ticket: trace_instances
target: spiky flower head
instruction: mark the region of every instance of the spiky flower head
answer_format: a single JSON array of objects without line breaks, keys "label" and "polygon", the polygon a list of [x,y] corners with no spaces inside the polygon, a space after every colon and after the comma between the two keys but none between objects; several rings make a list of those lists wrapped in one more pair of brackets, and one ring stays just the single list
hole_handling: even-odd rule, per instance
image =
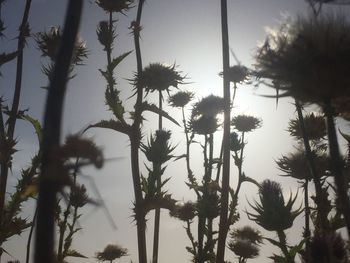
[{"label": "spiky flower head", "polygon": [[170,96],[168,100],[168,103],[173,107],[182,108],[188,104],[193,98],[194,97],[194,93],[187,91],[180,91]]},{"label": "spiky flower head", "polygon": [[199,216],[205,217],[210,219],[214,219],[215,218],[219,215],[220,211],[220,201],[219,196],[215,193],[209,193],[201,198],[197,203],[197,207]]},{"label": "spiky flower head", "polygon": [[174,147],[173,147],[169,144],[169,140],[171,135],[171,132],[166,130],[157,130],[155,134],[155,136],[151,136],[149,140],[147,145],[142,145],[141,148],[144,153],[149,161],[158,164],[162,164],[169,160],[171,158],[172,158],[171,152],[176,148]]},{"label": "spiky flower head", "polygon": [[116,37],[116,35],[114,27],[110,28],[110,25],[108,21],[100,21],[97,29],[96,32],[99,41],[102,46],[104,46],[104,50],[106,51],[111,49],[113,45],[113,42]]},{"label": "spiky flower head", "polygon": [[249,76],[249,72],[248,68],[242,65],[236,65],[228,68],[227,76],[230,82],[233,82],[234,84],[241,83],[247,80]]},{"label": "spiky flower head", "polygon": [[179,84],[183,84],[184,77],[180,75],[180,73],[175,70],[176,66],[175,64],[171,66],[166,65],[159,63],[152,63],[143,69],[141,76],[136,76],[134,80],[134,85],[139,85],[145,89],[146,93],[151,92],[157,91],[161,92],[165,91],[169,92],[169,87],[173,87],[177,88]]},{"label": "spiky flower head", "polygon": [[[309,165],[308,161],[305,154],[301,149],[297,151],[289,154],[282,157],[276,161],[278,168],[283,172],[282,176],[290,176],[296,179],[301,180],[309,180],[313,179],[310,172]],[[313,152],[312,155],[316,170],[317,176],[322,177],[328,175],[328,171],[330,170],[330,163],[329,158],[326,154],[322,153],[317,153]]]},{"label": "spiky flower head", "polygon": [[72,187],[72,189],[70,195],[70,201],[72,206],[76,208],[80,208],[84,206],[88,203],[89,199],[87,194],[86,191],[87,191],[85,186],[83,185],[79,186]]},{"label": "spiky flower head", "polygon": [[[62,32],[59,26],[51,27],[50,31],[46,32],[40,32],[36,34],[35,39],[39,48],[41,51],[43,56],[48,56],[53,62],[57,54],[60,43],[62,36]],[[75,43],[75,45],[72,60],[72,64],[77,65],[81,65],[83,60],[83,59],[87,57],[88,53],[85,42],[78,38]]]},{"label": "spiky flower head", "polygon": [[[326,133],[327,135],[325,120],[323,116],[321,115],[315,115],[314,113],[310,113],[310,114],[305,115],[303,119],[305,127],[306,132],[309,140],[318,141],[326,137]],[[295,137],[298,141],[303,139],[303,134],[301,128],[300,130],[299,118],[297,118],[290,121],[288,129],[287,129],[291,136]]]},{"label": "spiky flower head", "polygon": [[256,129],[261,127],[262,123],[262,120],[253,116],[246,115],[242,114],[244,115],[239,115],[232,118],[231,122],[231,126],[237,130],[241,132],[250,132]]},{"label": "spiky flower head", "polygon": [[237,239],[233,241],[230,241],[228,244],[228,248],[238,256],[243,258],[246,259],[251,259],[257,257],[259,254],[259,250],[260,250],[258,246],[252,243],[248,240],[244,239]]},{"label": "spiky flower head", "polygon": [[96,0],[97,5],[103,9],[105,11],[109,13],[110,12],[125,13],[123,12],[130,10],[128,9],[132,8],[133,0]]},{"label": "spiky flower head", "polygon": [[208,96],[201,99],[200,101],[195,104],[192,111],[192,115],[195,116],[215,117],[218,114],[223,112],[224,110],[224,99],[221,97],[212,94]]},{"label": "spiky flower head", "polygon": [[197,134],[204,135],[211,134],[217,131],[217,130],[219,126],[217,118],[213,117],[208,117],[202,116],[198,118],[191,118],[190,123],[189,121],[189,126],[192,131],[193,132]]},{"label": "spiky flower head", "polygon": [[282,189],[280,184],[276,182],[269,180],[264,180],[261,184],[259,191],[259,195],[260,203],[256,202],[255,201],[255,205],[249,205],[254,209],[257,214],[247,213],[250,220],[254,220],[258,225],[269,231],[282,231],[291,227],[295,218],[302,212],[301,208],[294,211],[293,212],[292,207],[295,202],[297,194],[293,199],[292,194],[286,204],[282,193]]},{"label": "spiky flower head", "polygon": [[244,226],[244,227],[236,229],[230,232],[230,234],[231,238],[236,239],[243,239],[247,240],[252,243],[257,244],[261,244],[262,242],[262,237],[261,233],[257,230],[249,226]]},{"label": "spiky flower head", "polygon": [[350,46],[350,24],[348,18],[344,15],[330,13],[316,17],[312,16],[306,18],[301,17],[289,24],[283,25],[279,31],[271,33],[267,38],[264,45],[258,49],[256,57],[256,69],[258,77],[275,81],[279,85],[274,87],[285,92],[284,96],[292,96],[304,102],[317,103],[321,105],[326,101],[346,96],[350,96],[349,80],[350,66],[350,51],[348,47]]},{"label": "spiky flower head", "polygon": [[96,254],[96,258],[100,261],[111,261],[111,262],[116,259],[127,255],[128,251],[126,248],[124,248],[120,247],[122,246],[109,244],[109,245],[106,246],[102,252],[97,252]]},{"label": "spiky flower head", "polygon": [[231,132],[230,135],[230,150],[236,152],[242,149],[242,145],[243,146],[240,139],[239,140],[239,135],[235,132]]},{"label": "spiky flower head", "polygon": [[170,215],[179,219],[186,222],[192,220],[196,215],[196,207],[194,203],[190,202],[185,202],[187,203],[176,205],[175,207],[171,212],[170,210]]}]

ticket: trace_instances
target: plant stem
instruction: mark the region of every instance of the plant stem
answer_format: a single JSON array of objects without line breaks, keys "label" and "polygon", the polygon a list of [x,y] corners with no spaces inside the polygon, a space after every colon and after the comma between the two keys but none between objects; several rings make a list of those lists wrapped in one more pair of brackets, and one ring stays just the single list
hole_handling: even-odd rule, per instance
[{"label": "plant stem", "polygon": [[285,257],[286,261],[286,263],[294,263],[294,260],[289,254],[286,241],[286,236],[283,230],[279,230],[281,231],[277,231],[278,236],[279,240],[280,246],[279,246],[281,250]]},{"label": "plant stem", "polygon": [[324,202],[324,198],[326,198],[323,193],[320,177],[317,173],[312,152],[311,149],[307,132],[305,127],[304,118],[302,112],[302,108],[299,101],[295,100],[295,104],[298,116],[299,124],[302,133],[305,150],[307,160],[308,160],[309,169],[315,185],[316,197],[315,202],[317,206],[318,215],[317,216],[317,221],[319,221],[317,224],[320,229],[324,231],[328,229],[328,225],[327,213],[326,209],[323,204]]},{"label": "plant stem", "polygon": [[[158,258],[159,242],[160,222],[160,208],[157,207],[155,210],[154,232],[153,247],[153,255],[152,259],[153,259],[152,263],[158,263]],[[157,190],[157,194],[159,198],[161,194],[161,165],[159,164],[157,168],[157,175],[158,173],[157,180],[157,186],[156,184]],[[162,130],[162,115],[160,114],[157,116],[159,117],[158,126],[158,130]],[[159,91],[159,109],[162,110],[162,102],[163,100],[161,91]]]},{"label": "plant stem", "polygon": [[[137,95],[135,107],[135,115],[134,122],[132,126],[131,133],[129,136],[131,147],[131,163],[133,183],[135,198],[135,217],[137,228],[138,247],[138,251],[139,263],[147,263],[146,238],[145,234],[146,226],[145,213],[142,206],[143,197],[140,179],[139,162],[139,150],[141,134],[140,131],[140,127],[142,119],[142,109],[141,109],[143,97],[143,87],[139,84],[137,84],[136,89],[136,95]],[[140,26],[143,6],[144,0],[139,0],[136,19],[135,24],[136,24],[133,31],[135,48],[137,67],[137,73],[139,77],[142,77],[142,62],[140,44]]]},{"label": "plant stem", "polygon": [[305,227],[304,231],[303,236],[305,239],[305,252],[306,256],[305,259],[305,263],[309,263],[311,259],[310,256],[310,240],[311,236],[310,227],[310,211],[309,202],[308,185],[308,181],[306,178],[304,185],[304,195],[305,215]]},{"label": "plant stem", "polygon": [[221,204],[219,230],[217,252],[216,263],[224,263],[224,259],[226,243],[226,239],[227,231],[226,231],[228,220],[227,216],[228,212],[229,187],[230,165],[230,149],[229,145],[230,137],[230,83],[228,78],[227,73],[229,69],[229,42],[228,33],[227,10],[227,0],[221,0],[221,17],[222,39],[223,73],[224,71],[223,78],[224,116],[223,149],[223,170],[222,181]]},{"label": "plant stem", "polygon": [[[26,40],[26,31],[28,24],[28,18],[32,0],[26,0],[26,2],[21,24],[19,28],[19,33],[17,45],[17,59],[16,72],[15,89],[13,99],[12,106],[8,121],[8,127],[7,134],[8,138],[12,140],[14,138],[14,134],[19,106],[21,91],[22,84],[23,66],[23,51],[25,46]],[[7,182],[9,166],[8,165],[9,162],[5,162],[1,165],[0,188],[0,223],[2,220],[3,213],[4,208],[6,191]],[[11,156],[8,157],[11,158]]]},{"label": "plant stem", "polygon": [[347,229],[348,236],[350,239],[350,204],[349,197],[347,193],[347,183],[342,171],[342,164],[340,156],[339,148],[335,126],[334,119],[334,114],[333,109],[331,105],[330,100],[325,101],[325,107],[324,111],[326,116],[327,124],[328,139],[329,143],[329,149],[331,161],[331,170],[334,177],[337,193],[341,206],[341,212],[344,217]]},{"label": "plant stem", "polygon": [[81,15],[83,0],[71,0],[69,3],[65,21],[64,30],[61,43],[56,60],[55,66],[47,98],[44,122],[42,154],[42,160],[41,173],[39,177],[39,187],[38,214],[36,232],[36,236],[35,263],[50,263],[54,262],[53,252],[54,242],[54,219],[56,198],[56,194],[60,187],[58,184],[59,176],[55,168],[58,160],[54,153],[59,146],[61,134],[61,122],[64,98],[71,60],[78,30]]},{"label": "plant stem", "polygon": [[36,221],[38,209],[36,207],[35,212],[33,218],[32,224],[30,230],[28,237],[26,251],[26,263],[29,263],[30,257],[30,253],[32,237],[34,228]]}]

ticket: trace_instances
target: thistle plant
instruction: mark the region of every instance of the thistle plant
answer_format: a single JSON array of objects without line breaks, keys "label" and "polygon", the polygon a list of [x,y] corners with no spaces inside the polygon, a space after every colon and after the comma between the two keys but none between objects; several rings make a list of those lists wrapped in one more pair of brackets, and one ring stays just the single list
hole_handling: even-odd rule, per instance
[{"label": "thistle plant", "polygon": [[[350,40],[348,32],[349,26],[348,20],[345,16],[337,14],[332,15],[328,14],[321,14],[306,18],[300,17],[290,25],[284,26],[276,36],[269,36],[265,43],[258,51],[256,68],[259,76],[273,81],[278,82],[276,88],[285,92],[280,96],[293,96],[296,100],[309,103],[316,103],[321,107],[326,117],[327,127],[327,132],[331,162],[331,168],[334,178],[338,196],[343,208],[343,215],[346,222],[348,233],[350,236],[350,203],[342,170],[341,160],[334,121],[335,112],[333,102],[340,98],[349,97],[347,65],[349,54],[347,47]],[[320,186],[316,186],[319,192]]]},{"label": "thistle plant", "polygon": [[[3,118],[3,106],[1,102],[0,111],[0,128],[0,137],[2,141],[6,140],[10,143],[15,139],[14,135],[18,113],[20,105],[20,101],[22,86],[23,64],[23,54],[27,39],[30,35],[30,28],[28,20],[30,10],[31,6],[31,0],[26,0],[25,6],[23,14],[21,23],[19,27],[19,32],[17,44],[17,49],[15,52],[8,54],[1,54],[1,60],[0,65],[1,65],[15,58],[16,58],[16,76],[14,92],[11,108],[8,113],[8,119],[6,122],[7,126],[6,127]],[[4,212],[5,198],[7,184],[8,172],[10,167],[8,165],[8,160],[11,160],[12,154],[6,156],[7,160],[1,163],[0,186],[0,221],[2,221],[2,217]],[[0,18],[0,22],[1,36],[4,29],[4,23]],[[3,0],[0,4],[0,8],[4,2]]]},{"label": "thistle plant", "polygon": [[259,191],[259,196],[260,202],[255,201],[254,205],[249,204],[256,214],[247,212],[249,219],[254,221],[266,230],[270,231],[274,231],[278,234],[279,241],[275,241],[274,239],[266,238],[269,242],[281,249],[283,256],[274,255],[273,260],[283,260],[288,263],[295,263],[294,258],[301,249],[303,241],[295,247],[299,249],[292,249],[288,250],[286,236],[284,231],[292,226],[295,218],[302,212],[302,209],[293,210],[293,206],[296,200],[297,194],[292,198],[292,194],[286,204],[283,195],[281,185],[273,181],[268,180],[264,180],[261,184]]},{"label": "thistle plant", "polygon": [[102,252],[97,252],[96,254],[96,258],[100,261],[108,261],[111,263],[115,260],[127,255],[128,251],[128,250],[118,245],[114,245],[110,244],[106,246]]},{"label": "thistle plant", "polygon": [[234,230],[230,232],[230,240],[228,244],[229,249],[238,256],[239,263],[244,263],[248,261],[248,259],[256,258],[259,254],[259,250],[260,250],[259,246],[262,242],[262,236],[259,231],[254,229],[249,226],[246,226],[241,228]]}]

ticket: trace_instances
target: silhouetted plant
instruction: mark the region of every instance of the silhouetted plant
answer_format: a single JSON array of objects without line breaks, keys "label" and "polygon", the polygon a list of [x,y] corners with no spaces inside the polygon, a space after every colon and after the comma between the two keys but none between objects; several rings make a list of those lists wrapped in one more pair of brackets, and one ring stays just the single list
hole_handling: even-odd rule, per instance
[{"label": "silhouetted plant", "polygon": [[[341,161],[334,120],[335,112],[332,103],[339,98],[349,97],[348,76],[347,71],[350,54],[348,48],[350,41],[348,30],[350,26],[348,20],[345,16],[337,14],[333,15],[328,14],[326,15],[317,15],[307,18],[300,17],[290,25],[284,25],[280,31],[274,36],[270,35],[263,46],[259,49],[257,57],[257,69],[259,77],[270,79],[275,82],[275,89],[286,91],[279,96],[292,96],[298,100],[311,103],[316,103],[321,106],[325,114],[327,123],[327,130],[331,163],[331,167],[334,178],[338,196],[344,210],[342,210],[346,223],[349,236],[350,234],[350,203],[341,166]],[[319,192],[320,192],[319,186],[316,186]]]},{"label": "silhouetted plant", "polygon": [[231,238],[228,244],[229,249],[237,255],[240,263],[245,263],[249,259],[256,258],[259,254],[259,250],[260,250],[259,246],[262,242],[262,236],[259,231],[254,229],[249,226],[246,226],[242,228],[236,229],[230,232],[230,236]]},{"label": "silhouetted plant", "polygon": [[304,241],[301,242],[296,246],[288,250],[286,238],[284,231],[292,226],[295,218],[302,212],[302,209],[293,210],[293,206],[296,200],[297,194],[293,199],[292,194],[286,204],[283,195],[281,185],[271,180],[264,180],[261,184],[259,191],[259,197],[260,201],[259,203],[255,201],[254,205],[249,204],[257,214],[247,212],[249,218],[268,231],[274,231],[278,234],[279,241],[273,240],[275,239],[265,238],[272,244],[280,248],[284,257],[276,255],[272,257],[275,261],[284,259],[288,263],[294,263],[294,259],[296,255],[301,249]]},{"label": "silhouetted plant", "polygon": [[102,252],[97,252],[96,254],[96,258],[100,261],[108,261],[111,263],[115,260],[127,255],[128,252],[127,249],[120,247],[122,246],[109,244],[109,245],[106,246]]}]

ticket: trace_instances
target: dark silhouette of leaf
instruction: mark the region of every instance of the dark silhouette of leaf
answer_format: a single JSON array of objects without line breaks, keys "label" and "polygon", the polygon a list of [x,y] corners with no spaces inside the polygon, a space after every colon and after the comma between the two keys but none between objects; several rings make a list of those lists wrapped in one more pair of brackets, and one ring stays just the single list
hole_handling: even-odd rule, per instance
[{"label": "dark silhouette of leaf", "polygon": [[141,107],[142,111],[150,111],[156,114],[160,115],[165,118],[169,120],[175,124],[179,126],[180,126],[178,122],[167,113],[163,110],[159,108],[155,105],[154,104],[150,104],[147,102],[143,102]]},{"label": "dark silhouette of leaf", "polygon": [[111,73],[115,68],[115,67],[119,65],[131,52],[132,54],[132,51],[129,51],[113,59],[109,65],[108,64],[108,69]]},{"label": "dark silhouette of leaf", "polygon": [[38,120],[33,118],[28,115],[22,115],[21,117],[22,119],[27,121],[31,123],[35,130],[35,132],[37,135],[40,146],[41,144],[43,135],[42,137],[42,128],[41,124]]},{"label": "dark silhouette of leaf", "polygon": [[85,258],[89,258],[85,256],[75,250],[69,250],[66,254],[67,258],[68,256],[70,257],[74,257]]},{"label": "dark silhouette of leaf", "polygon": [[128,135],[130,134],[130,126],[126,124],[121,123],[120,121],[112,120],[103,120],[99,122],[88,126],[84,131],[84,132],[91,128],[102,128],[111,129],[125,134]]},{"label": "dark silhouette of leaf", "polygon": [[16,50],[15,52],[9,53],[5,54],[7,53],[1,53],[0,56],[0,66],[14,59],[14,57],[15,59],[18,53]]}]

